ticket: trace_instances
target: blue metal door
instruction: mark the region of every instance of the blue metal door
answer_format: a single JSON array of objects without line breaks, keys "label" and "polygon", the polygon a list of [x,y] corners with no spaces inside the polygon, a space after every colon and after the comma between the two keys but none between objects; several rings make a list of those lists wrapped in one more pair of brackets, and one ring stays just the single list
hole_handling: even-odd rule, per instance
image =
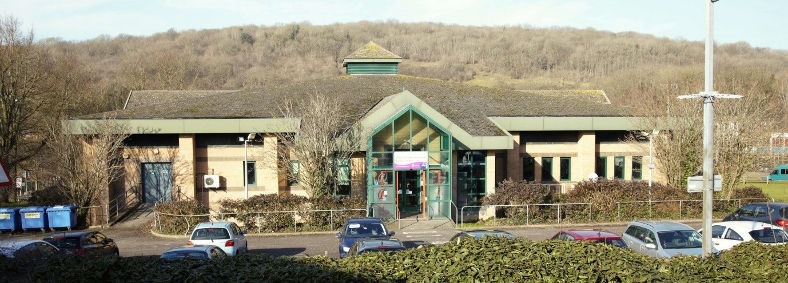
[{"label": "blue metal door", "polygon": [[168,202],[172,200],[172,167],[171,163],[142,163],[142,183],[144,194],[144,201],[148,203],[163,202]]}]

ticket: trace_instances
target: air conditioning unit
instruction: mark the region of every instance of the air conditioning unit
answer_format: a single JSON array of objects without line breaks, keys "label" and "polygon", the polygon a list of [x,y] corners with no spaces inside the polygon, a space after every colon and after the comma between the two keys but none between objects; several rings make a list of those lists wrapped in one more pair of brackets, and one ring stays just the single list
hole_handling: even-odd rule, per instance
[{"label": "air conditioning unit", "polygon": [[204,175],[204,188],[214,189],[220,187],[220,179],[219,175]]}]

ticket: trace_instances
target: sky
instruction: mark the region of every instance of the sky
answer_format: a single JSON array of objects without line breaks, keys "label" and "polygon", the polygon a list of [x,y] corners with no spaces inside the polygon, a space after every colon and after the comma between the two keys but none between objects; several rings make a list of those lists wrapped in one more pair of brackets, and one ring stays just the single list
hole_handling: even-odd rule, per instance
[{"label": "sky", "polygon": [[[297,22],[308,22],[315,25],[363,21],[436,22],[450,24],[482,26],[521,25],[533,27],[561,27],[588,28],[616,32],[631,31],[676,39],[705,41],[705,0],[439,0],[390,0],[384,1],[350,0],[341,1],[293,0],[266,1],[262,0],[169,0],[151,1],[113,0],[0,0],[0,16],[12,16],[21,22],[24,29],[32,29],[37,39],[54,37],[74,41],[90,39],[103,35],[116,36],[120,34],[137,35],[149,35],[171,29],[177,30],[219,28],[244,25],[273,25]],[[714,40],[718,43],[748,42],[751,46],[788,50],[788,31],[782,29],[788,25],[788,0],[722,0],[714,4],[715,22]]]}]

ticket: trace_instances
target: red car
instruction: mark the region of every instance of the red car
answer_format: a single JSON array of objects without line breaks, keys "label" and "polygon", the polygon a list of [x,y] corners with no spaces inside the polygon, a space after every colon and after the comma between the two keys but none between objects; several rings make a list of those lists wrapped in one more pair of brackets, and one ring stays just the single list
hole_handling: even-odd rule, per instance
[{"label": "red car", "polygon": [[569,241],[588,241],[594,243],[599,243],[611,245],[619,247],[626,248],[627,246],[619,235],[609,232],[604,231],[586,230],[561,230],[554,236],[550,239],[556,240]]}]

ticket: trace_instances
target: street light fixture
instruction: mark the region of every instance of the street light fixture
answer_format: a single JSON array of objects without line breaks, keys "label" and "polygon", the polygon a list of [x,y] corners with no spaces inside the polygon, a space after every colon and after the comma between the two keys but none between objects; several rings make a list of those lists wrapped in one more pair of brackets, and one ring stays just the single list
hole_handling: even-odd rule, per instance
[{"label": "street light fixture", "polygon": [[713,104],[715,99],[720,98],[741,98],[741,95],[725,94],[720,94],[713,90],[713,3],[719,0],[706,0],[707,20],[707,34],[705,46],[705,89],[702,93],[677,96],[680,99],[703,98],[703,113],[704,117],[703,140],[703,222],[702,230],[706,232],[702,234],[702,248],[704,258],[712,254],[712,229],[711,225],[712,215],[713,173]]},{"label": "street light fixture", "polygon": [[257,134],[251,133],[245,138],[243,137],[238,137],[238,141],[244,143],[244,156],[243,171],[242,169],[243,175],[244,188],[245,194],[245,198],[248,199],[249,197],[248,186],[248,182],[247,178],[248,174],[248,168],[247,149],[247,145],[250,140],[253,140],[256,135]]}]

